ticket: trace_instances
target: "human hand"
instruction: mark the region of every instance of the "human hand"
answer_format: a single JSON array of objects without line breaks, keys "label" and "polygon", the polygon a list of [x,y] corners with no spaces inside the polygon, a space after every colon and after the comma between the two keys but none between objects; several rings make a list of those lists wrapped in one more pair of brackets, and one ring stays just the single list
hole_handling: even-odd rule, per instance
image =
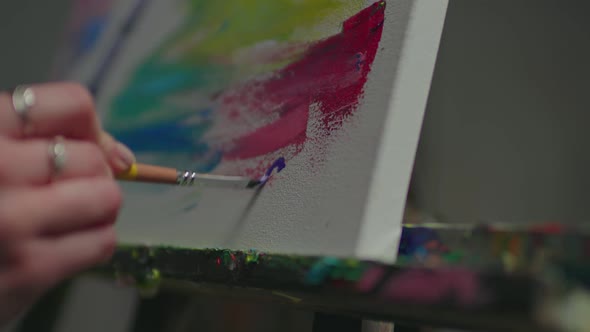
[{"label": "human hand", "polygon": [[[14,106],[11,93],[0,92],[0,325],[5,323],[32,303],[47,290],[65,278],[109,259],[114,251],[116,240],[113,226],[121,203],[121,193],[112,175],[128,168],[134,161],[133,154],[103,131],[95,113],[93,100],[85,88],[73,83],[50,83],[30,86],[26,92],[15,96],[23,96]],[[53,146],[58,153],[62,147],[65,154],[50,155],[49,151]],[[56,136],[63,136],[63,145],[54,145]],[[28,101],[30,105],[18,105],[19,101]],[[19,115],[19,110],[25,110],[25,117]],[[66,157],[63,163],[60,167],[60,156]]]}]

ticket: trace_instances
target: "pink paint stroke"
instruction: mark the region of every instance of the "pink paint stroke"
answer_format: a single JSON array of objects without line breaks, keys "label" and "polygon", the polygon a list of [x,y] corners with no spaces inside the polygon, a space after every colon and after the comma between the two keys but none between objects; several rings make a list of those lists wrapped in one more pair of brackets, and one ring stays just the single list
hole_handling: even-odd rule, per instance
[{"label": "pink paint stroke", "polygon": [[390,279],[386,285],[383,294],[389,299],[406,302],[429,303],[438,303],[450,297],[454,298],[459,305],[470,306],[477,304],[482,298],[477,297],[481,292],[477,276],[471,271],[460,269],[420,270],[410,270]]},{"label": "pink paint stroke", "polygon": [[247,159],[267,155],[289,146],[296,146],[298,152],[307,139],[306,133],[308,125],[310,107],[316,103],[319,108],[321,137],[326,137],[341,126],[344,120],[356,110],[378,49],[384,20],[385,1],[381,1],[370,6],[344,22],[342,32],[336,35],[313,44],[303,55],[301,59],[279,71],[270,79],[245,84],[220,96],[221,112],[232,121],[247,123],[248,116],[255,115],[267,118],[277,118],[272,123],[256,128],[252,128],[251,132],[235,139],[232,145],[224,154],[224,160]]},{"label": "pink paint stroke", "polygon": [[361,292],[368,292],[372,290],[383,277],[385,274],[385,270],[381,267],[373,267],[367,271],[362,277],[359,281],[357,287]]}]

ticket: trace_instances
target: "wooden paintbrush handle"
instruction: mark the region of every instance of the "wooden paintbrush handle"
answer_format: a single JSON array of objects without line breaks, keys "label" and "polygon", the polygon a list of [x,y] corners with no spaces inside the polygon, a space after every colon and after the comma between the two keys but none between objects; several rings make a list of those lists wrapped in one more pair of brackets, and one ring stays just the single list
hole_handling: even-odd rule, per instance
[{"label": "wooden paintbrush handle", "polygon": [[137,164],[138,173],[136,179],[140,181],[159,183],[177,184],[177,170],[172,168],[163,167],[143,164]]},{"label": "wooden paintbrush handle", "polygon": [[175,169],[171,168],[157,166],[142,164],[133,164],[129,170],[116,176],[117,179],[122,180],[144,182],[160,183],[171,184],[177,184],[177,172]]}]

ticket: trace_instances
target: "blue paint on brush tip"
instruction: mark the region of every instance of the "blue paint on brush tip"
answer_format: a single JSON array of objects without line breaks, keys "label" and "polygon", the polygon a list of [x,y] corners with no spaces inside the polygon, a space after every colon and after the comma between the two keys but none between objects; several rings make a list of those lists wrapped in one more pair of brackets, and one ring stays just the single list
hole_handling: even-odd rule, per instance
[{"label": "blue paint on brush tip", "polygon": [[255,180],[251,181],[248,185],[249,188],[255,187],[260,185],[264,185],[270,178],[272,174],[276,169],[277,173],[281,172],[286,166],[285,157],[281,157],[276,160],[273,163],[266,172],[259,180]]},{"label": "blue paint on brush tip", "polygon": [[278,174],[280,172],[286,167],[286,163],[284,158],[280,156],[271,166],[267,171],[264,176],[261,177],[259,181],[262,183],[266,183],[270,178],[274,170],[276,170]]}]

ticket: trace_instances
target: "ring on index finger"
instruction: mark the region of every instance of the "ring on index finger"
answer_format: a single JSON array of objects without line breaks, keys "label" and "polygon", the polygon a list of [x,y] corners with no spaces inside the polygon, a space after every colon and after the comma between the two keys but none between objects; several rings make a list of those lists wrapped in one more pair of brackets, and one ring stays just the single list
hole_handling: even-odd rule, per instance
[{"label": "ring on index finger", "polygon": [[28,112],[35,103],[36,98],[31,88],[30,87],[21,85],[16,87],[12,91],[12,103],[15,111],[24,122],[28,119]]}]

